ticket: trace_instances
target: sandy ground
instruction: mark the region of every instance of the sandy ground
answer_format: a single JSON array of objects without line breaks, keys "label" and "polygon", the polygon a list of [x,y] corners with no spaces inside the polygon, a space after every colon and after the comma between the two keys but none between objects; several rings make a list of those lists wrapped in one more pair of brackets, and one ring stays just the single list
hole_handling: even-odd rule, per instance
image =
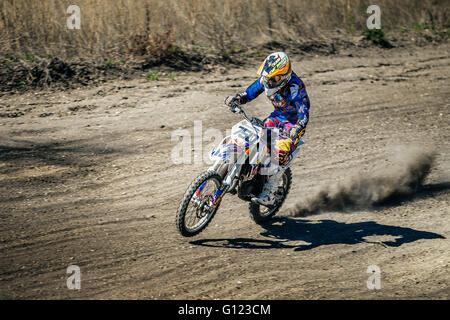
[{"label": "sandy ground", "polygon": [[[217,215],[205,231],[194,238],[183,238],[177,233],[174,220],[179,201],[191,180],[208,167],[207,163],[174,165],[170,154],[177,143],[170,139],[174,130],[184,128],[193,134],[194,120],[202,120],[203,132],[210,128],[220,129],[223,133],[241,118],[219,107],[225,97],[245,89],[255,78],[258,64],[212,73],[183,73],[173,80],[148,81],[143,79],[107,83],[98,87],[64,91],[43,91],[1,96],[0,104],[0,299],[407,299],[450,299],[450,224],[449,220],[450,158],[450,65],[449,44],[435,47],[385,50],[375,49],[329,56],[294,56],[294,69],[304,80],[312,103],[311,115],[302,152],[293,164],[293,186],[284,206],[273,223],[264,227],[254,224],[249,217],[246,203],[233,196],[226,196]],[[286,217],[288,210],[319,185],[335,183],[361,170],[367,171],[393,153],[396,146],[411,143],[436,148],[437,159],[423,189],[402,201],[374,209],[327,212],[304,218]],[[69,290],[66,285],[69,265],[78,265],[81,271],[81,290]],[[381,269],[381,289],[369,290],[366,283],[370,275],[366,270],[373,264]],[[262,118],[272,110],[263,96],[247,106],[251,113]],[[204,141],[204,152],[208,151],[209,141]]]}]

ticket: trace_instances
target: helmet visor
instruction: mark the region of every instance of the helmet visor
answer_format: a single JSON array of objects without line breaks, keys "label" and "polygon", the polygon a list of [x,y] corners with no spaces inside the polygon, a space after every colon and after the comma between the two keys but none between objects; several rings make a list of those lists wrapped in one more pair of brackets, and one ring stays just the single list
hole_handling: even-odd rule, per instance
[{"label": "helmet visor", "polygon": [[264,82],[266,87],[269,88],[275,88],[280,85],[283,79],[284,78],[279,75],[274,76],[269,78],[268,77],[264,77]]}]

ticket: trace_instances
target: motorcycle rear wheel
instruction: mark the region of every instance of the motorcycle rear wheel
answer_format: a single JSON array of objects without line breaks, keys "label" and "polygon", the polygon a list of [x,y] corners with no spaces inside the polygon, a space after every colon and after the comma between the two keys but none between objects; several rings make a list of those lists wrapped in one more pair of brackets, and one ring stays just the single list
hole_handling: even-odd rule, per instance
[{"label": "motorcycle rear wheel", "polygon": [[283,182],[281,192],[279,198],[271,208],[266,207],[250,202],[249,207],[249,211],[251,219],[256,223],[260,224],[264,223],[268,221],[279,211],[283,204],[290,190],[292,182],[292,173],[290,168],[288,167],[283,174],[282,179],[283,177]]}]

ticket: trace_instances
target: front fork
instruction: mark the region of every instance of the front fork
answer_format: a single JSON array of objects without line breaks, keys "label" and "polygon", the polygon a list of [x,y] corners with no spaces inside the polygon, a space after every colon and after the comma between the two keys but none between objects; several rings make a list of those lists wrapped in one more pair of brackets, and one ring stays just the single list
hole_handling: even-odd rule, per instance
[{"label": "front fork", "polygon": [[218,206],[220,203],[223,197],[227,192],[230,187],[230,185],[224,184],[223,183],[211,198],[210,196],[209,202],[209,206],[210,208],[214,208]]},{"label": "front fork", "polygon": [[[232,185],[234,190],[233,179],[239,176],[240,170],[248,155],[244,151],[234,164],[231,170],[228,171],[221,186],[217,189],[213,196],[210,196],[209,201],[209,207],[212,209],[217,207],[221,202],[225,194],[229,191]],[[223,164],[223,161],[217,161],[209,170],[217,171],[221,164]],[[200,188],[203,189],[205,182],[197,191],[196,195],[201,192]]]}]

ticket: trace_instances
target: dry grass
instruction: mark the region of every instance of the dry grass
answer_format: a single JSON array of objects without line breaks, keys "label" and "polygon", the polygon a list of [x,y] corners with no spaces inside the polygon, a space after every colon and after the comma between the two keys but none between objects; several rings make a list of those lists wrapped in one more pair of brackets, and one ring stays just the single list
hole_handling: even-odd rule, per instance
[{"label": "dry grass", "polygon": [[[165,51],[180,47],[207,52],[230,52],[272,40],[300,43],[306,40],[322,40],[326,38],[329,31],[338,31],[342,34],[359,35],[365,27],[367,17],[366,8],[374,1],[354,0],[323,0],[319,1],[301,0],[77,0],[76,4],[81,8],[81,30],[68,30],[66,26],[67,8],[74,1],[64,0],[1,0],[0,5],[0,54],[12,56],[36,55],[43,56],[57,56],[61,58],[84,57],[107,57],[128,53],[163,55]],[[449,1],[423,0],[400,1],[376,0],[382,11],[382,26],[385,31],[393,31],[419,24],[442,30],[449,27]]]}]

